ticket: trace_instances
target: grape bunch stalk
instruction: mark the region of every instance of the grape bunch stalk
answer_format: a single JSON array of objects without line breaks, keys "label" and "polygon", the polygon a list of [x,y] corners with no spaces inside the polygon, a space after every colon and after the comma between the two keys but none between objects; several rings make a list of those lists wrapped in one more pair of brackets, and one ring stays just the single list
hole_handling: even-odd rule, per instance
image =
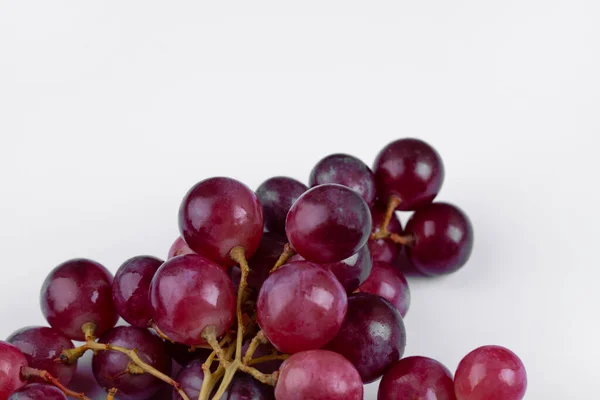
[{"label": "grape bunch stalk", "polygon": [[[105,266],[85,258],[71,259],[53,268],[42,285],[39,304],[50,327],[25,326],[0,343],[0,400],[89,398],[68,388],[82,355],[93,351],[92,372],[98,384],[106,390],[106,399],[144,400],[170,389],[173,400],[266,399],[289,400],[361,400],[364,395],[364,385],[379,380],[378,400],[518,400],[524,398],[527,382],[525,367],[517,355],[503,346],[485,346],[475,349],[461,361],[454,375],[440,362],[424,356],[404,357],[407,335],[404,320],[410,305],[410,291],[404,273],[412,269],[428,277],[454,273],[467,263],[473,247],[473,227],[464,211],[451,203],[434,202],[444,180],[444,167],[440,155],[429,144],[417,139],[400,139],[389,144],[377,155],[373,170],[358,158],[345,154],[333,154],[320,160],[310,174],[309,187],[292,178],[280,176],[267,179],[255,192],[234,178],[218,177],[202,180],[186,193],[178,211],[179,236],[169,250],[167,260],[147,255],[131,257],[120,266],[114,278]],[[396,211],[413,212],[404,228]],[[116,327],[119,317],[128,323]]]}]

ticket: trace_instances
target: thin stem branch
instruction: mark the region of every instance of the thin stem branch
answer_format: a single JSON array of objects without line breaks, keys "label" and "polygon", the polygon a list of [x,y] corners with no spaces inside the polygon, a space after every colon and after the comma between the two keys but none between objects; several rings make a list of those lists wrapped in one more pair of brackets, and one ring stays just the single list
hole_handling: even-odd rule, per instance
[{"label": "thin stem branch", "polygon": [[389,239],[393,241],[395,243],[403,245],[411,246],[413,245],[415,241],[415,237],[414,236],[409,234],[405,235],[399,235],[395,233],[391,233],[393,234],[390,234]]},{"label": "thin stem branch", "polygon": [[202,334],[202,338],[209,344],[218,359],[219,359],[220,363],[226,366],[230,363],[226,356],[221,343],[217,340],[216,333],[216,328],[212,325],[206,328],[205,328]]},{"label": "thin stem branch", "polygon": [[39,370],[34,368],[26,367],[22,367],[21,371],[21,375],[25,380],[29,380],[33,378],[40,378],[46,382],[56,387],[62,391],[66,396],[81,400],[92,400],[83,393],[79,393],[72,391],[66,387],[56,378],[44,370]]},{"label": "thin stem branch", "polygon": [[263,383],[271,386],[275,386],[277,382],[279,375],[278,370],[271,374],[265,374],[254,368],[250,366],[246,365],[241,365],[240,370],[244,371],[253,377],[257,380]]},{"label": "thin stem branch", "polygon": [[283,265],[289,260],[289,258],[296,254],[296,253],[291,244],[287,243],[284,246],[284,247],[283,251],[276,263],[274,267],[271,269],[270,273],[272,273],[282,266]]},{"label": "thin stem branch", "polygon": [[113,388],[111,389],[110,389],[107,395],[107,396],[106,400],[114,400],[114,396],[115,396],[118,390],[119,389]]},{"label": "thin stem branch", "polygon": [[289,358],[290,356],[291,355],[283,354],[271,354],[273,355],[269,355],[256,358],[249,360],[247,364],[245,365],[252,366],[267,362],[279,360],[283,361]]},{"label": "thin stem branch", "polygon": [[388,202],[384,219],[381,224],[378,230],[371,235],[371,238],[374,240],[385,239],[391,236],[388,228],[391,220],[397,207],[401,204],[401,200],[398,196],[391,195]]},{"label": "thin stem branch", "polygon": [[[217,353],[213,352],[202,366],[204,374],[203,382],[201,390],[199,396],[198,400],[209,400],[209,397],[213,390],[216,385],[223,376],[225,372],[225,367],[221,364],[213,374],[210,369],[210,365],[214,359]],[[230,346],[225,353],[226,358],[229,359],[232,357],[235,350],[235,346]]]},{"label": "thin stem branch", "polygon": [[260,330],[252,340],[249,345],[243,358],[243,362],[246,366],[251,361],[254,354],[258,347],[262,344],[268,343],[267,339],[262,330]]},{"label": "thin stem branch", "polygon": [[169,342],[172,343],[176,343],[166,335],[157,325],[154,321],[150,320],[148,324],[148,327],[155,331],[158,336],[164,340]]}]

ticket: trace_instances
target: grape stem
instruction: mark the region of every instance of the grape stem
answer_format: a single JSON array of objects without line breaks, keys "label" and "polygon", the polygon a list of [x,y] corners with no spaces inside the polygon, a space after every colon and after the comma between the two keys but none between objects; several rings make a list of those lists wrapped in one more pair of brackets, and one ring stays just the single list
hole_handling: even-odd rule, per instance
[{"label": "grape stem", "polygon": [[110,389],[107,395],[107,396],[106,400],[114,400],[114,396],[115,396],[118,390],[115,388],[111,388],[113,389]]},{"label": "grape stem", "polygon": [[272,361],[280,360],[283,361],[289,358],[291,356],[287,354],[271,354],[271,355],[259,357],[248,361],[247,366],[251,366],[267,362]]},{"label": "grape stem", "polygon": [[154,321],[150,320],[148,323],[148,327],[155,331],[160,338],[171,343],[176,343],[171,339],[158,327]]},{"label": "grape stem", "polygon": [[261,329],[251,341],[247,350],[243,358],[243,362],[246,366],[251,361],[254,354],[258,347],[262,344],[268,343],[268,340]]},{"label": "grape stem", "polygon": [[33,378],[40,378],[46,382],[56,387],[62,391],[66,396],[77,399],[82,400],[92,400],[83,393],[79,393],[72,391],[66,387],[56,378],[46,371],[28,367],[24,366],[26,367],[22,367],[20,372],[22,377],[26,380],[30,380]]},{"label": "grape stem", "polygon": [[278,259],[275,265],[271,270],[270,273],[272,273],[282,266],[283,265],[289,260],[289,258],[296,254],[295,250],[293,248],[290,243],[286,243],[284,246],[283,252],[282,253]]},{"label": "grape stem", "polygon": [[410,246],[415,243],[415,237],[412,235],[399,235],[395,233],[391,233],[389,236],[389,239],[398,244]]},{"label": "grape stem", "polygon": [[[225,367],[221,364],[213,374],[211,371],[211,367],[214,360],[216,356],[216,351],[213,351],[202,366],[204,377],[202,387],[199,396],[198,400],[209,400],[210,393],[211,393],[216,385],[223,376],[225,371]],[[233,355],[234,350],[235,352],[235,346],[231,345],[225,352],[225,359],[229,360]]]}]

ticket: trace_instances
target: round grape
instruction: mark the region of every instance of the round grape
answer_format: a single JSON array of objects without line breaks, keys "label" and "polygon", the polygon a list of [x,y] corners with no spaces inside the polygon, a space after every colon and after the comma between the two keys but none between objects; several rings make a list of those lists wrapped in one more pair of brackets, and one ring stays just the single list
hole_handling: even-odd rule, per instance
[{"label": "round grape", "polygon": [[434,203],[418,209],[409,220],[406,227],[406,234],[414,236],[414,242],[411,246],[407,246],[407,255],[416,269],[426,275],[439,275],[453,272],[461,268],[469,259],[473,245],[473,229],[469,220],[462,210],[450,204],[444,203]]},{"label": "round grape", "polygon": [[[388,239],[371,239],[368,243],[371,253],[373,261],[381,261],[390,263],[394,263],[398,257],[402,249],[402,245],[396,243]],[[378,203],[371,209],[372,223],[372,232],[374,233],[379,232],[382,224],[385,218],[386,208]],[[402,227],[399,219],[395,213],[387,226],[388,232],[402,235],[403,233]]]},{"label": "round grape", "polygon": [[23,387],[12,394],[8,399],[9,400],[67,400],[67,396],[59,389],[51,385],[47,384],[36,383],[32,383]]},{"label": "round grape", "polygon": [[335,336],[340,328],[347,310],[347,296],[344,289],[331,272],[320,266],[306,261],[299,261],[284,265],[269,276],[260,291],[257,303],[257,321],[268,339],[279,351],[289,354],[320,348]]},{"label": "round grape", "polygon": [[168,259],[181,255],[191,254],[195,254],[195,252],[189,248],[189,247],[185,241],[179,236],[174,242],[169,250],[168,255]]},{"label": "round grape", "polygon": [[[205,360],[197,359],[199,360],[194,360],[188,363],[179,373],[176,380],[180,383],[182,390],[187,394],[190,399],[198,400],[204,379],[204,373],[202,367]],[[172,396],[172,400],[181,400],[182,398],[177,391],[178,390],[173,389]]]},{"label": "round grape", "polygon": [[410,292],[407,280],[399,270],[390,264],[383,262],[375,262],[371,273],[367,280],[360,286],[359,292],[369,293],[380,296],[387,300],[398,309],[402,317],[405,317],[410,305]]},{"label": "round grape", "polygon": [[369,206],[373,206],[377,194],[374,174],[368,166],[361,160],[353,156],[345,154],[333,154],[324,158],[318,162],[311,172],[308,184],[312,187],[323,184],[335,183],[348,187],[358,192]]},{"label": "round grape", "polygon": [[259,246],[263,231],[263,212],[262,207],[256,195],[250,189],[240,182],[230,178],[217,177],[201,181],[189,190],[182,202],[179,213],[179,226],[182,237],[193,251],[223,266],[231,266],[235,264],[229,254],[234,247],[240,246],[244,248],[247,258],[251,257]]},{"label": "round grape", "polygon": [[232,380],[229,387],[221,398],[221,400],[274,400],[275,398],[273,387],[263,384],[246,374],[242,373],[237,373]]},{"label": "round grape", "polygon": [[21,369],[27,366],[27,362],[26,358],[18,348],[4,341],[0,341],[0,399],[7,399],[11,394],[25,385],[26,383],[21,376]]},{"label": "round grape", "polygon": [[141,328],[146,328],[151,318],[151,308],[149,302],[149,291],[151,280],[158,269],[164,262],[157,258],[149,256],[138,256],[125,261],[118,270],[113,281],[112,290],[113,300],[118,313],[125,321],[134,326]]},{"label": "round grape", "polygon": [[150,300],[153,320],[164,334],[174,341],[188,345],[198,345],[206,343],[202,336],[204,329],[210,326],[214,326],[217,336],[221,336],[231,325],[234,319],[236,310],[236,297],[232,283],[224,270],[217,264],[199,255],[186,255],[173,258],[165,262],[159,269],[152,280],[150,288]]},{"label": "round grape", "polygon": [[[342,285],[348,293],[355,291],[363,282],[365,282],[371,273],[372,267],[373,264],[368,246],[363,246],[358,252],[344,260],[335,263],[323,264],[322,266],[331,271]],[[301,261],[305,259],[297,253],[296,255],[292,256],[289,261]]]},{"label": "round grape", "polygon": [[73,343],[64,335],[55,329],[48,327],[26,327],[15,332],[10,335],[7,341],[19,349],[24,355],[27,360],[28,366],[34,368],[47,371],[64,385],[68,385],[71,381],[77,369],[77,364],[67,365],[56,361],[64,350],[74,349]]},{"label": "round grape", "polygon": [[456,400],[454,389],[454,385],[451,373],[446,367],[437,361],[430,358],[418,356],[403,358],[387,371],[380,383],[377,400],[394,400],[407,399],[426,400],[430,399],[437,400]]},{"label": "round grape", "polygon": [[294,249],[307,260],[320,263],[330,263],[340,261],[351,256],[367,243],[371,230],[371,218],[368,206],[359,194],[353,190],[339,184],[326,184],[317,186],[307,191],[294,203],[287,216],[286,225],[287,236]]},{"label": "round grape", "polygon": [[325,350],[312,350],[293,355],[283,363],[275,390],[275,398],[289,400],[321,399],[325,400],[362,400],[364,390],[360,375],[351,363],[339,354]]},{"label": "round grape", "polygon": [[454,386],[457,400],[521,400],[525,396],[527,385],[527,377],[525,367],[517,355],[508,349],[500,346],[483,346],[474,350],[464,357],[459,364],[455,374],[455,381]]},{"label": "round grape", "polygon": [[357,293],[348,298],[348,311],[344,323],[337,336],[328,344],[327,348],[344,356],[356,367],[364,383],[370,383],[382,376],[391,365],[402,357],[406,344],[406,334],[403,321],[398,310],[382,297],[366,293]]},{"label": "round grape", "polygon": [[107,269],[98,263],[87,259],[74,259],[65,262],[53,269],[43,283],[40,296],[41,309],[46,319],[52,327],[60,331],[72,340],[85,341],[85,336],[82,330],[83,325],[87,323],[94,323],[96,328],[95,334],[99,336],[115,325],[118,319],[118,315],[112,299],[112,285],[113,277]]},{"label": "round grape", "polygon": [[293,204],[308,188],[306,185],[292,178],[279,176],[268,179],[259,186],[256,193],[262,205],[264,213],[265,226],[268,231],[285,235],[285,223],[287,214]]},{"label": "round grape", "polygon": [[[139,400],[146,399],[154,395],[164,385],[162,381],[149,374],[134,375],[126,372],[131,361],[127,355],[114,351],[99,351],[92,358],[92,371],[99,385],[107,389],[118,388],[118,398],[125,400]],[[162,340],[145,329],[128,326],[120,326],[112,329],[99,339],[99,343],[109,344],[137,350],[139,357],[154,368],[168,375],[171,371],[171,360]]]},{"label": "round grape", "polygon": [[400,199],[399,210],[413,210],[425,204],[432,202],[437,195],[442,185],[444,178],[444,168],[441,158],[435,149],[421,140],[408,138],[395,141],[389,144],[381,150],[376,159],[374,165],[375,178],[379,197],[385,201],[394,196]]}]

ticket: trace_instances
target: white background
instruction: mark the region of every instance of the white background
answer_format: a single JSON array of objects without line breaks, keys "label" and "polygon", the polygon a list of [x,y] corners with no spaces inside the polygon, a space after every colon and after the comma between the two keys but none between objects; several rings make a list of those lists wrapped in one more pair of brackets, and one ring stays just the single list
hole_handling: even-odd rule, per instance
[{"label": "white background", "polygon": [[[515,350],[526,363],[530,381],[527,399],[578,399],[598,397],[599,215],[600,3],[596,0],[449,0],[369,2],[230,2],[78,1],[18,1],[0,1],[0,252],[2,259],[0,286],[0,338],[25,325],[45,323],[38,304],[39,287],[50,268],[76,255],[96,259],[114,272],[127,257],[147,253],[163,257],[178,233],[176,219],[179,202],[191,184],[214,175],[233,176],[254,188],[270,175],[289,175],[305,181],[315,161],[332,152],[351,152],[371,164],[378,150],[393,139],[410,136],[426,139],[439,150],[446,165],[446,181],[439,199],[458,203],[472,218],[476,239],[473,256],[464,270],[442,279],[412,281],[413,301],[407,319],[408,353],[435,357],[453,370],[465,353],[482,344],[500,344]],[[376,387],[368,388],[365,398],[375,399]]]}]

